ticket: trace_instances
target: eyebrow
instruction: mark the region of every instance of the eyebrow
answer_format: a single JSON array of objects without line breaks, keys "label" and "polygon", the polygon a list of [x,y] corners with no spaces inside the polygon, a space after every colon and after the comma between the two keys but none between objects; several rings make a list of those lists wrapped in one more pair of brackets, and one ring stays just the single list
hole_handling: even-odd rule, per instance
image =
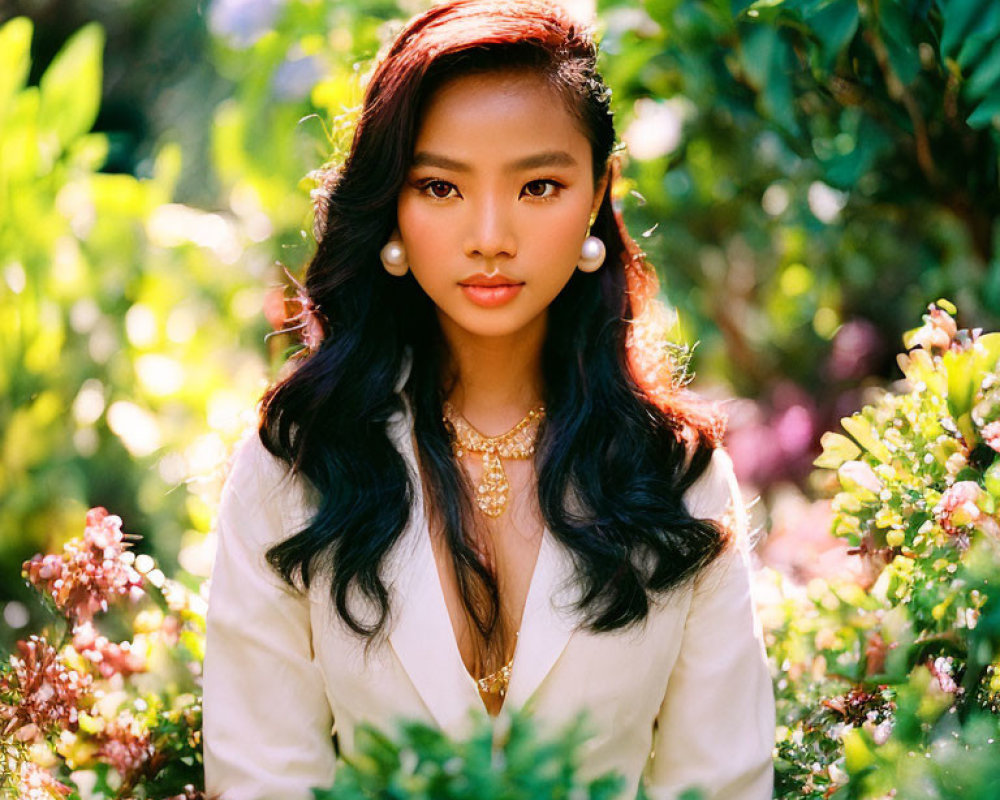
[{"label": "eyebrow", "polygon": [[[568,152],[560,150],[545,151],[530,155],[506,164],[504,168],[514,171],[520,171],[543,167],[571,167],[576,166],[578,162]],[[410,168],[433,167],[458,172],[469,172],[473,170],[470,165],[446,156],[425,151],[416,152]]]}]

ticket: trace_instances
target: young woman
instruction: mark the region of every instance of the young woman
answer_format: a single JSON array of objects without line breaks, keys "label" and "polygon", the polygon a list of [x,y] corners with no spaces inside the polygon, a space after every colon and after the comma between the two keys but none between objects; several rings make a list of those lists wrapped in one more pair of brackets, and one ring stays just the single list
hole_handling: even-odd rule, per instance
[{"label": "young woman", "polygon": [[204,684],[206,786],[229,800],[305,798],[335,777],[335,747],[352,752],[354,727],[363,721],[390,730],[398,718],[419,718],[461,737],[475,708],[495,715],[527,706],[543,728],[556,728],[586,710],[594,733],[583,756],[587,773],[621,772],[632,797],[641,783],[652,798],[672,798],[691,785],[720,800],[770,798],[774,700],[750,600],[743,509],[729,458],[720,446],[721,418],[682,389],[657,322],[656,279],[612,204],[614,135],[608,91],[595,69],[595,45],[584,30],[542,0],[454,0],[416,17],[399,35],[371,77],[349,155],[331,176],[317,211],[319,246],[305,279],[313,348],[263,399],[260,430],[236,455],[218,519],[219,548],[212,578]]}]

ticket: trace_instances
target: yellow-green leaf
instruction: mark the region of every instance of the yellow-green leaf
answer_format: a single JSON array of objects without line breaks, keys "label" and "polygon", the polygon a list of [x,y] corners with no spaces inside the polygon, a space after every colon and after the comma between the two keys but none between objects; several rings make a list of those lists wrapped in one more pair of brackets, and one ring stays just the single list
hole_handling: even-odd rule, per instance
[{"label": "yellow-green leaf", "polygon": [[949,350],[942,356],[942,363],[946,373],[948,390],[947,400],[949,411],[954,419],[958,419],[970,411],[977,386],[975,371],[975,360],[972,351],[959,351]]},{"label": "yellow-green leaf", "polygon": [[843,435],[833,432],[827,432],[822,435],[821,442],[824,452],[813,461],[814,466],[825,468],[836,469],[846,461],[856,458],[861,452],[855,443]]},{"label": "yellow-green leaf", "polygon": [[41,121],[51,126],[64,146],[91,129],[98,112],[100,102],[104,32],[95,22],[82,28],[72,36],[57,55],[40,80],[41,100]]},{"label": "yellow-green leaf", "polygon": [[25,17],[17,17],[4,24],[0,29],[0,121],[4,117],[6,109],[15,92],[22,88],[27,77],[30,65],[30,46],[33,27],[31,21]]},{"label": "yellow-green leaf", "polygon": [[886,446],[879,439],[871,423],[860,414],[856,414],[850,417],[842,418],[841,424],[860,446],[884,463],[890,463],[892,459],[891,454]]},{"label": "yellow-green leaf", "polygon": [[860,730],[852,727],[844,732],[843,737],[845,764],[849,773],[856,774],[864,770],[875,762],[875,757],[865,740]]}]

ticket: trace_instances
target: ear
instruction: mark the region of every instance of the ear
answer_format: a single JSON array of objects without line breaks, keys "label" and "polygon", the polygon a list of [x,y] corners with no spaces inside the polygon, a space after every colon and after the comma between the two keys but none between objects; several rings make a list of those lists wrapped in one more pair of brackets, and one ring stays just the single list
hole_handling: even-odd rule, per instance
[{"label": "ear", "polygon": [[598,181],[595,187],[595,192],[590,217],[592,219],[596,218],[598,212],[609,184],[611,172],[610,162],[605,168],[603,174]]}]

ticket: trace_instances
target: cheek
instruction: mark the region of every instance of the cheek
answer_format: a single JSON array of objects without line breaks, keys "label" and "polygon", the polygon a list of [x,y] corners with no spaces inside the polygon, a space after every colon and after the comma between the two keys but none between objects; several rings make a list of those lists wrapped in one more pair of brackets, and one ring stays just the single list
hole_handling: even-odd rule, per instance
[{"label": "cheek", "polygon": [[453,226],[441,220],[440,214],[436,215],[430,212],[426,205],[418,202],[408,202],[405,198],[401,198],[397,210],[397,218],[400,234],[404,242],[411,269],[419,270],[424,264],[433,263],[440,260],[442,254],[454,248]]},{"label": "cheek", "polygon": [[560,273],[573,271],[580,257],[581,246],[586,233],[587,209],[582,208],[560,208],[557,213],[533,215],[522,241],[522,247],[533,255],[532,260],[547,264],[554,268],[552,277],[559,281],[566,277]]}]

